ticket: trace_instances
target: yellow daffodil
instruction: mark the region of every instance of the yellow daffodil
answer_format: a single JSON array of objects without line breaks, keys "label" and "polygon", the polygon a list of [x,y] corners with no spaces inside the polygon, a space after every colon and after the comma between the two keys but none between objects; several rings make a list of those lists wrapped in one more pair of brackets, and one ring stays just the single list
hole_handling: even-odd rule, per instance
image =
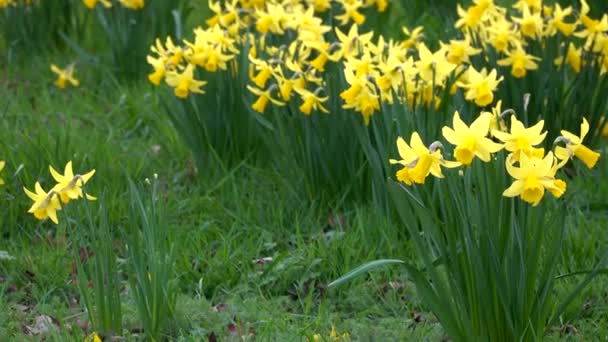
[{"label": "yellow daffodil", "polygon": [[519,167],[514,166],[515,161],[511,154],[507,158],[506,167],[508,172],[515,180],[510,187],[503,192],[503,196],[508,197],[513,197],[520,196],[521,199],[535,206],[542,200],[545,190],[549,190],[555,197],[559,197],[565,192],[565,182],[555,179],[555,159],[551,151],[543,158],[529,157],[522,153],[519,163]]},{"label": "yellow daffodil", "polygon": [[194,79],[194,64],[188,64],[182,73],[175,71],[171,71],[167,72],[166,79],[166,83],[170,86],[175,88],[174,91],[175,95],[180,98],[187,98],[190,93],[196,93],[203,94],[204,92],[201,88],[208,82]]},{"label": "yellow daffodil", "polygon": [[465,63],[470,63],[470,56],[479,54],[483,50],[472,47],[468,38],[461,40],[450,40],[449,44],[441,44],[447,52],[447,61],[453,64],[458,65]]},{"label": "yellow daffodil", "polygon": [[37,219],[42,220],[49,218],[56,224],[58,224],[57,211],[61,210],[61,205],[59,199],[59,195],[54,189],[46,193],[38,181],[35,186],[35,193],[30,191],[24,187],[24,191],[28,197],[34,201],[34,204],[29,208],[28,212],[33,214]]},{"label": "yellow daffodil", "polygon": [[444,178],[441,167],[453,168],[461,165],[459,162],[445,161],[440,150],[441,145],[439,142],[435,142],[428,148],[425,146],[417,132],[414,132],[411,137],[409,146],[402,137],[398,137],[397,142],[397,147],[401,160],[392,159],[388,161],[392,164],[399,164],[404,167],[396,172],[397,179],[407,185],[418,184],[423,184],[430,173],[437,178]]},{"label": "yellow daffodil", "polygon": [[357,76],[351,69],[347,68],[344,71],[346,81],[351,87],[340,93],[340,97],[344,100],[345,104],[343,106],[344,109],[352,109],[362,114],[365,124],[369,126],[372,114],[380,109],[380,101],[374,85],[370,81],[366,75]]},{"label": "yellow daffodil", "polygon": [[307,3],[314,8],[314,12],[321,13],[326,12],[327,10],[331,9],[331,1],[329,0],[306,0]]},{"label": "yellow daffodil", "polygon": [[539,68],[535,61],[539,61],[540,58],[527,54],[523,48],[522,44],[516,44],[516,48],[512,51],[506,52],[507,57],[503,59],[497,61],[497,64],[501,66],[511,66],[511,74],[516,78],[521,78],[526,76],[528,70],[535,70]]},{"label": "yellow daffodil", "polygon": [[373,31],[363,34],[358,34],[358,28],[357,24],[353,24],[346,35],[337,28],[335,30],[336,35],[341,45],[341,51],[340,55],[346,57],[351,56],[351,55],[355,56],[363,52],[364,48],[369,44],[372,38],[374,33]]},{"label": "yellow daffodil", "polygon": [[419,60],[414,63],[422,80],[431,83],[440,84],[457,66],[449,62],[446,58],[446,54],[445,49],[440,49],[433,53],[428,49],[424,43],[420,43],[418,46]]},{"label": "yellow daffodil", "polygon": [[551,14],[551,18],[547,24],[546,35],[551,36],[555,35],[557,32],[561,32],[566,37],[570,36],[574,31],[576,27],[576,23],[567,23],[564,21],[566,17],[571,15],[573,10],[572,7],[569,6],[563,9],[561,7],[557,2],[554,9]]},{"label": "yellow daffodil", "polygon": [[144,8],[144,0],[117,0],[126,8],[128,8],[134,10],[140,10],[140,9]]},{"label": "yellow daffodil", "polygon": [[495,91],[498,85],[503,80],[503,76],[497,79],[497,73],[494,68],[486,77],[484,69],[481,73],[471,66],[467,71],[468,75],[466,83],[461,83],[458,85],[466,89],[465,97],[467,100],[474,101],[480,107],[484,107],[492,103],[494,99],[493,91]]},{"label": "yellow daffodil", "polygon": [[492,130],[492,135],[505,144],[505,149],[513,154],[514,161],[520,160],[520,157],[524,154],[529,157],[534,157],[541,158],[544,154],[544,149],[540,148],[535,148],[534,146],[541,144],[546,136],[547,132],[541,133],[545,122],[542,120],[532,127],[527,128],[518,120],[514,117],[511,118],[510,133]]},{"label": "yellow daffodil", "polygon": [[561,136],[556,139],[557,142],[565,142],[566,147],[556,146],[555,153],[558,158],[562,160],[566,160],[574,156],[578,158],[590,169],[594,167],[600,157],[599,153],[594,151],[583,145],[583,141],[589,130],[589,124],[584,117],[582,122],[580,136],[577,136],[567,131],[563,130],[561,132]]},{"label": "yellow daffodil", "polygon": [[102,340],[100,336],[95,332],[92,332],[92,333],[85,337],[84,342],[102,342]]},{"label": "yellow daffodil", "polygon": [[112,7],[112,4],[110,0],[83,0],[84,5],[90,9],[94,9],[99,1],[105,8],[109,8]]},{"label": "yellow daffodil", "polygon": [[406,36],[408,38],[401,43],[404,49],[408,49],[416,47],[422,40],[424,38],[423,31],[425,29],[421,26],[419,26],[410,31],[407,27],[403,27],[402,30]]},{"label": "yellow daffodil", "polygon": [[475,29],[481,23],[484,13],[487,8],[484,6],[474,5],[469,7],[466,11],[458,3],[457,7],[457,11],[459,18],[453,27],[460,29]]},{"label": "yellow daffodil", "polygon": [[571,66],[575,73],[580,73],[583,63],[582,52],[582,48],[576,48],[573,43],[570,43],[565,57],[559,57],[554,60],[555,66],[561,66],[565,62]]},{"label": "yellow daffodil", "polygon": [[0,0],[0,9],[7,7],[10,5],[11,5],[13,6],[17,4],[13,1],[15,0]]},{"label": "yellow daffodil", "polygon": [[338,0],[337,2],[341,4],[343,8],[344,13],[335,16],[335,19],[338,20],[341,26],[344,26],[348,24],[350,20],[351,20],[358,25],[362,25],[365,21],[365,16],[358,11],[363,6],[363,2],[360,0]]},{"label": "yellow daffodil", "polygon": [[[57,183],[52,189],[60,196],[62,203],[67,204],[71,200],[81,198],[83,197],[83,190],[82,188],[95,173],[94,169],[82,175],[73,173],[72,163],[70,160],[65,166],[63,175],[59,173],[51,166],[49,166],[50,172],[52,176]],[[91,200],[95,200],[96,198],[86,193],[86,199]]]},{"label": "yellow daffodil", "polygon": [[[255,58],[250,55],[249,59],[251,63],[250,68],[250,79],[257,87],[262,88],[266,87],[267,81],[271,78],[273,71],[273,67],[267,61],[260,59]],[[256,75],[253,70],[257,70],[258,72]]]},{"label": "yellow daffodil", "polygon": [[281,35],[284,34],[283,28],[288,17],[282,4],[278,4],[267,3],[264,9],[255,8],[256,25],[255,26],[257,31],[263,34],[272,33]]},{"label": "yellow daffodil", "polygon": [[52,72],[58,75],[57,79],[54,83],[57,87],[62,89],[66,87],[68,83],[75,87],[79,86],[79,82],[74,76],[74,63],[68,65],[65,69],[61,69],[54,64],[50,66]]},{"label": "yellow daffodil", "polygon": [[154,71],[148,75],[148,78],[151,83],[157,86],[161,83],[166,74],[166,63],[165,59],[161,57],[156,58],[155,57],[147,55],[147,61],[154,69]]},{"label": "yellow daffodil", "polygon": [[454,153],[456,160],[464,165],[470,165],[475,156],[485,162],[491,161],[491,154],[500,151],[503,147],[503,145],[495,143],[487,137],[489,131],[492,118],[492,114],[486,112],[481,114],[469,127],[460,118],[458,111],[456,111],[453,118],[453,129],[446,126],[442,127],[442,132],[447,141],[456,146]]},{"label": "yellow daffodil", "polygon": [[269,102],[279,106],[284,106],[285,103],[275,99],[271,95],[272,91],[278,87],[273,85],[264,91],[254,87],[248,85],[247,88],[250,92],[259,98],[253,103],[252,108],[257,112],[263,114]]},{"label": "yellow daffodil", "polygon": [[295,90],[300,96],[303,102],[300,106],[299,110],[306,115],[310,115],[313,110],[319,110],[325,113],[329,113],[329,110],[323,106],[323,103],[327,101],[330,97],[319,97],[319,92],[323,91],[323,88],[319,88],[314,92],[305,89],[299,88],[295,88]]},{"label": "yellow daffodil", "polygon": [[531,12],[535,13],[540,11],[542,6],[542,0],[520,0],[512,6],[517,9],[521,12],[527,7]]},{"label": "yellow daffodil", "polygon": [[583,31],[575,33],[574,36],[582,38],[586,38],[588,43],[597,36],[603,34],[608,31],[608,15],[604,14],[600,20],[590,18],[588,15],[590,11],[590,8],[588,4],[585,0],[580,0],[581,4],[580,21],[584,27]]},{"label": "yellow daffodil", "polygon": [[[5,161],[1,160],[0,161],[0,171],[2,171],[4,169],[5,165]],[[4,185],[5,183],[3,179],[1,177],[0,179],[0,185]]]},{"label": "yellow daffodil", "polygon": [[527,4],[522,5],[522,18],[513,17],[513,21],[520,25],[521,32],[523,36],[528,37],[534,39],[542,37],[543,29],[543,20],[541,16],[541,12],[539,11],[532,12]]},{"label": "yellow daffodil", "polygon": [[182,63],[184,56],[184,49],[181,47],[174,44],[170,36],[168,36],[165,41],[165,46],[163,46],[161,40],[157,38],[154,45],[151,46],[151,51],[162,59],[164,60],[166,68],[170,70],[175,70],[176,67]]},{"label": "yellow daffodil", "polygon": [[488,39],[491,45],[499,52],[506,52],[511,44],[519,39],[518,37],[518,33],[510,21],[503,18],[495,20],[491,27],[487,28]]},{"label": "yellow daffodil", "polygon": [[503,115],[510,112],[514,112],[512,110],[508,110],[503,113],[502,110],[502,100],[499,100],[496,105],[492,108],[492,112],[485,112],[492,116],[490,123],[490,136],[494,137],[492,131],[495,130],[502,132],[506,132],[507,130],[506,124]]}]

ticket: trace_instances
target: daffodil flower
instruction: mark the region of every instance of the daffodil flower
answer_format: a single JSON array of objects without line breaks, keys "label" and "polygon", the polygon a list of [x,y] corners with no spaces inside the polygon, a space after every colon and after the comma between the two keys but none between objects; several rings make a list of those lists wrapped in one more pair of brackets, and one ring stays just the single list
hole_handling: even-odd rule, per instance
[{"label": "daffodil flower", "polygon": [[66,87],[68,83],[75,87],[79,86],[79,82],[74,76],[74,63],[68,65],[65,69],[61,69],[54,64],[51,64],[50,68],[53,73],[57,74],[58,78],[54,83],[57,87],[62,89]]},{"label": "daffodil flower", "polygon": [[549,190],[555,197],[559,197],[565,192],[565,182],[556,180],[554,176],[555,175],[554,166],[555,160],[552,152],[550,152],[543,158],[529,157],[525,154],[522,154],[519,163],[519,167],[514,166],[515,161],[512,154],[508,156],[506,166],[508,172],[515,180],[510,187],[503,192],[503,196],[508,197],[513,197],[520,196],[521,199],[535,206],[542,200],[545,190]]},{"label": "daffodil flower", "polygon": [[[4,169],[5,165],[5,161],[1,160],[3,161],[0,161],[0,171],[2,171]],[[1,177],[0,179],[0,185],[4,185],[5,183],[3,179]]]},{"label": "daffodil flower", "polygon": [[175,71],[167,72],[166,81],[168,85],[175,88],[174,91],[176,97],[183,98],[187,98],[190,93],[196,93],[203,94],[204,92],[201,88],[208,82],[194,79],[194,65],[189,63],[182,73]]},{"label": "daffodil flower", "polygon": [[423,184],[430,173],[437,178],[444,178],[441,168],[441,166],[451,168],[460,166],[461,162],[445,161],[440,150],[441,144],[435,141],[428,149],[423,143],[418,133],[414,132],[411,137],[409,146],[402,137],[398,137],[397,142],[397,147],[401,160],[389,159],[390,164],[399,164],[404,167],[396,172],[397,179],[407,185],[418,184]]},{"label": "daffodil flower", "polygon": [[456,146],[454,153],[456,160],[464,165],[470,165],[475,156],[485,162],[491,161],[491,153],[496,153],[502,149],[503,145],[494,142],[486,137],[489,131],[492,118],[492,113],[484,112],[468,127],[461,119],[458,112],[456,111],[453,118],[453,129],[447,126],[443,127],[442,132],[447,141]]},{"label": "daffodil flower", "polygon": [[315,92],[300,88],[295,88],[295,90],[300,96],[303,102],[299,108],[301,112],[307,115],[311,114],[312,110],[319,110],[325,113],[329,113],[329,110],[324,107],[323,103],[327,101],[329,98],[328,96],[324,97],[320,97],[318,94],[324,89],[319,87]]},{"label": "daffodil flower", "polygon": [[537,124],[529,128],[525,127],[522,122],[518,121],[514,116],[511,119],[510,133],[504,132],[497,130],[492,130],[492,135],[505,144],[505,149],[508,151],[513,153],[513,157],[516,161],[520,160],[520,156],[524,154],[530,157],[534,156],[540,159],[544,154],[544,149],[540,148],[535,148],[534,146],[541,144],[546,136],[547,132],[541,133],[544,125],[544,120],[539,121]]},{"label": "daffodil flower", "polygon": [[122,7],[128,8],[134,10],[139,10],[144,8],[144,0],[117,0],[124,6]]},{"label": "daffodil flower", "polygon": [[583,141],[589,130],[589,124],[584,117],[581,126],[581,132],[579,137],[567,131],[563,130],[561,132],[561,136],[556,139],[556,142],[565,142],[566,147],[556,146],[555,153],[558,158],[562,160],[567,160],[574,156],[578,158],[590,169],[595,166],[600,156],[600,154],[583,145]]},{"label": "daffodil flower", "polygon": [[[71,200],[81,198],[83,197],[83,192],[82,188],[95,173],[94,169],[82,175],[77,174],[73,174],[72,163],[70,160],[65,167],[63,175],[58,172],[51,166],[49,166],[50,172],[57,183],[52,189],[60,196],[62,202],[66,204]],[[91,200],[95,200],[96,198],[86,193],[86,199]]]},{"label": "daffodil flower", "polygon": [[59,199],[59,195],[54,189],[46,193],[38,181],[35,186],[35,193],[30,191],[24,187],[24,191],[28,197],[34,201],[34,204],[29,208],[28,212],[33,214],[37,219],[42,220],[49,218],[56,224],[58,224],[57,211],[61,210],[61,205]]},{"label": "daffodil flower", "polygon": [[113,6],[112,5],[111,1],[107,0],[83,0],[84,5],[88,8],[90,9],[94,9],[99,1],[105,8],[110,8]]},{"label": "daffodil flower", "polygon": [[540,60],[540,58],[527,54],[523,47],[521,43],[517,43],[515,49],[506,52],[507,57],[497,61],[497,64],[501,66],[511,66],[511,74],[516,78],[522,78],[526,76],[528,70],[535,70],[539,68],[536,62]]},{"label": "daffodil flower", "polygon": [[492,103],[494,99],[493,91],[495,91],[499,83],[503,80],[503,76],[497,79],[497,73],[494,68],[487,76],[484,69],[482,72],[478,72],[472,65],[467,72],[468,75],[467,82],[459,83],[460,86],[467,90],[465,94],[465,99],[474,101],[480,107],[484,107]]},{"label": "daffodil flower", "polygon": [[253,103],[252,108],[257,112],[263,114],[269,102],[270,102],[278,106],[284,106],[285,103],[275,99],[271,95],[272,91],[278,87],[273,84],[266,90],[261,90],[257,88],[248,85],[247,88],[250,92],[259,98]]}]

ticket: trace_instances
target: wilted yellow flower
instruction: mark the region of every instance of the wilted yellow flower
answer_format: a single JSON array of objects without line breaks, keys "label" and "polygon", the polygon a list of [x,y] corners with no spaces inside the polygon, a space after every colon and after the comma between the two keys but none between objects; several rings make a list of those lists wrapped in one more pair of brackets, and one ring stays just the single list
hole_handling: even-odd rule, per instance
[{"label": "wilted yellow flower", "polygon": [[414,132],[411,137],[409,146],[402,137],[398,137],[397,142],[397,147],[401,160],[389,159],[390,164],[399,164],[404,167],[396,172],[397,179],[407,185],[418,184],[423,184],[430,173],[437,178],[444,178],[441,167],[453,168],[462,165],[458,162],[448,161],[444,160],[440,149],[441,145],[439,142],[434,142],[428,149],[423,143],[418,133]]},{"label": "wilted yellow flower", "polygon": [[564,160],[570,159],[573,155],[578,158],[590,169],[594,167],[600,157],[599,153],[594,151],[583,145],[583,141],[589,130],[589,124],[584,117],[581,126],[581,132],[579,137],[567,131],[563,130],[561,132],[561,136],[556,139],[556,142],[565,142],[566,147],[556,146],[555,153],[559,159]]},{"label": "wilted yellow flower", "polygon": [[503,196],[508,197],[513,197],[520,196],[521,199],[535,206],[540,202],[544,195],[545,190],[549,190],[555,197],[560,197],[565,190],[565,182],[554,178],[555,170],[554,164],[556,161],[551,151],[543,158],[529,157],[522,153],[519,163],[519,167],[514,166],[515,161],[511,154],[507,158],[506,167],[508,172],[515,180],[510,187],[503,192]]},{"label": "wilted yellow flower", "polygon": [[492,132],[493,136],[504,143],[506,150],[513,153],[513,159],[516,161],[520,160],[521,155],[526,155],[529,157],[534,157],[541,158],[544,154],[544,149],[540,148],[535,148],[534,146],[541,144],[548,132],[541,133],[544,125],[544,120],[542,120],[532,127],[526,128],[523,124],[514,117],[512,117],[511,120],[510,133],[493,130]]},{"label": "wilted yellow flower", "polygon": [[182,98],[187,98],[190,93],[196,93],[203,94],[204,92],[201,88],[208,82],[194,79],[194,65],[188,64],[182,73],[175,71],[168,71],[166,77],[166,81],[168,85],[175,88],[174,92],[177,97]]},{"label": "wilted yellow flower", "polygon": [[456,111],[453,118],[453,129],[446,126],[442,127],[442,132],[447,141],[456,146],[454,153],[456,160],[464,165],[470,165],[475,156],[485,162],[491,161],[491,153],[496,153],[502,149],[503,145],[495,143],[487,137],[490,127],[490,123],[492,119],[492,114],[485,112],[480,115],[469,127],[460,118],[458,111]]},{"label": "wilted yellow flower", "polygon": [[74,63],[72,63],[62,70],[63,69],[58,68],[55,64],[51,64],[50,68],[54,73],[58,75],[57,79],[54,83],[57,87],[62,89],[66,87],[69,82],[72,86],[76,87],[79,85],[79,81],[74,77]]},{"label": "wilted yellow flower", "polygon": [[[72,161],[69,161],[65,166],[63,175],[59,173],[51,166],[49,166],[50,172],[57,183],[52,189],[60,196],[62,202],[66,204],[71,200],[83,197],[83,192],[82,188],[95,173],[94,169],[82,175],[73,173],[72,165]],[[91,200],[95,200],[96,198],[86,193],[86,199]]]},{"label": "wilted yellow flower", "polygon": [[28,197],[34,201],[34,204],[29,208],[28,212],[33,214],[37,219],[42,220],[49,218],[56,224],[58,224],[57,211],[61,210],[61,205],[59,199],[59,195],[54,189],[46,193],[38,181],[35,185],[35,194],[24,187],[24,191]]}]

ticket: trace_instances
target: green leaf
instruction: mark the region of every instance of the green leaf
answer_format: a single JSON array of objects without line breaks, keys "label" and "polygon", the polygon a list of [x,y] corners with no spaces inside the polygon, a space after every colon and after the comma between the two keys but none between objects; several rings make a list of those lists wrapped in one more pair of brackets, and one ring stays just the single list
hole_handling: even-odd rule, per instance
[{"label": "green leaf", "polygon": [[366,263],[352,270],[341,277],[329,283],[327,287],[330,288],[341,285],[342,284],[348,282],[358,276],[368,272],[376,268],[381,267],[388,265],[395,264],[405,264],[405,262],[401,260],[397,259],[381,259]]}]

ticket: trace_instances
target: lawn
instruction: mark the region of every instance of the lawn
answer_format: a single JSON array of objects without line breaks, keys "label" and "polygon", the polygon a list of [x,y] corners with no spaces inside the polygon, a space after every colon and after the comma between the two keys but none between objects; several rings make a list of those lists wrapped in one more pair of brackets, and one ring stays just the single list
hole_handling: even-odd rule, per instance
[{"label": "lawn", "polygon": [[[290,169],[290,158],[275,162],[272,149],[226,155],[217,149],[201,157],[179,130],[166,105],[170,90],[153,86],[145,77],[152,69],[144,59],[133,62],[145,70],[136,78],[126,77],[110,63],[101,63],[113,43],[106,41],[98,46],[92,15],[79,38],[58,38],[58,45],[39,49],[2,40],[0,62],[0,124],[4,133],[0,145],[0,159],[7,162],[0,175],[5,184],[0,187],[0,202],[4,211],[0,217],[0,341],[85,340],[95,332],[105,341],[152,340],[150,327],[158,328],[158,340],[195,341],[318,341],[358,340],[381,341],[455,340],[447,333],[406,268],[396,265],[377,268],[337,287],[327,285],[361,265],[377,259],[400,259],[424,269],[411,234],[390,200],[375,202],[375,190],[347,191],[336,197],[320,195],[325,189],[312,190],[304,170]],[[567,193],[547,206],[552,214],[565,213],[564,226],[552,293],[558,298],[566,297],[602,259],[608,246],[608,167],[606,138],[599,138],[592,147],[602,155],[593,169],[571,164],[566,165]],[[608,340],[608,281],[602,268],[596,277],[544,331],[546,340]],[[33,205],[22,188],[33,190],[37,181],[48,191],[54,183],[49,166],[61,172],[70,160],[76,174],[96,170],[86,183],[85,192],[98,198],[93,201],[75,199],[58,211],[59,224],[37,219],[27,211]],[[443,26],[439,14],[457,19],[452,1],[415,1],[411,6],[427,14],[418,17],[395,2],[393,13],[382,13],[371,25],[379,32],[398,38],[401,26],[425,25],[429,47],[457,29]],[[48,65],[76,59],[79,87],[58,88]],[[198,25],[210,12],[201,5],[191,12],[185,27]],[[373,176],[353,168],[344,182],[370,182]],[[107,320],[118,319],[122,331],[100,330]],[[603,13],[602,1],[590,2],[595,12]],[[244,108],[238,97],[227,108]],[[539,253],[549,254],[551,246],[543,246]],[[153,41],[144,43],[146,56]],[[391,139],[391,158],[397,155]],[[476,108],[462,104],[460,110]]]}]

